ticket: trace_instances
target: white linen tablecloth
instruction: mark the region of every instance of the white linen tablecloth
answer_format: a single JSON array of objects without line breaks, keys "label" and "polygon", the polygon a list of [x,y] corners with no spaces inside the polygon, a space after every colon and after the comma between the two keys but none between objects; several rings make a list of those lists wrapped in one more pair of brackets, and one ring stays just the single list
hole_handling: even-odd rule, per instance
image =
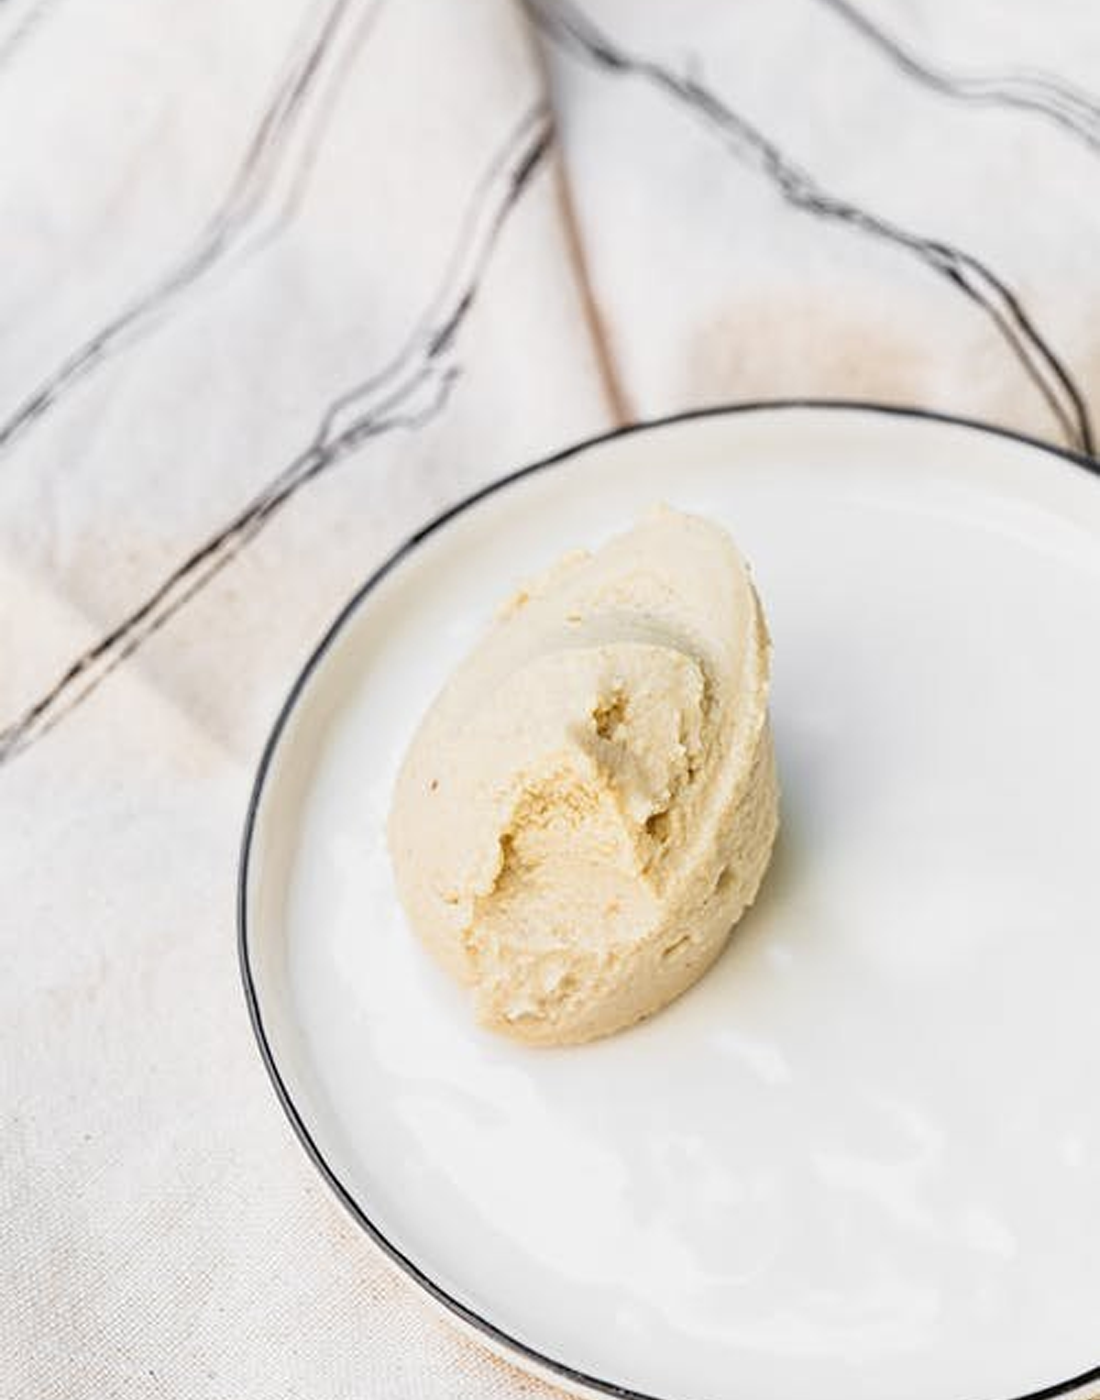
[{"label": "white linen tablecloth", "polygon": [[584,6],[494,0],[3,0],[0,4],[0,892],[0,1232],[0,1395],[29,1399],[135,1396],[430,1400],[551,1394],[457,1335],[386,1269],[328,1195],[284,1123],[253,1046],[235,967],[234,901],[238,840],[253,769],[280,699],[319,633],[368,570],[428,516],[503,470],[620,422],[738,398],[823,395],[917,404],[995,421],[1088,452],[1100,379],[1100,27],[1092,7],[1069,0],[585,0]]}]

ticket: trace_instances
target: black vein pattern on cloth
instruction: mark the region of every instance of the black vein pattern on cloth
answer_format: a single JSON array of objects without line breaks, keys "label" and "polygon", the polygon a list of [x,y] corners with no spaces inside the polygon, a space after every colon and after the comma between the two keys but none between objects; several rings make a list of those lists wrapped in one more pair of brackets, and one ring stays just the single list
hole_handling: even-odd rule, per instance
[{"label": "black vein pattern on cloth", "polygon": [[[57,0],[32,0],[8,22],[7,33],[0,33],[0,70],[6,67],[18,51],[39,26]],[[0,16],[5,8],[2,0],[0,0]]]},{"label": "black vein pattern on cloth", "polygon": [[546,156],[552,141],[552,122],[547,107],[540,101],[516,124],[478,182],[461,224],[442,280],[404,344],[378,372],[349,387],[325,407],[310,441],[243,509],[181,562],[139,606],[67,668],[53,687],[0,733],[0,765],[14,757],[53,728],[229,564],[306,484],[357,450],[367,441],[393,431],[421,427],[441,412],[461,371],[454,357],[459,334],[475,303],[503,227]]},{"label": "black vein pattern on cloth", "polygon": [[950,98],[979,105],[1003,106],[1039,114],[1073,134],[1096,153],[1100,153],[1100,100],[1057,76],[1039,71],[1019,69],[995,73],[954,73],[919,56],[848,0],[818,0],[889,58],[898,68],[925,85]]},{"label": "black vein pattern on cloth", "polygon": [[332,108],[362,43],[378,15],[383,0],[365,7],[356,0],[330,0],[311,17],[296,41],[284,71],[250,139],[223,200],[191,246],[166,272],[64,357],[63,361],[0,422],[0,453],[7,450],[69,390],[108,359],[160,325],[179,304],[180,298],[218,265],[255,251],[289,220],[298,207]]},{"label": "black vein pattern on cloth", "polygon": [[856,204],[828,192],[769,137],[693,75],[681,75],[658,62],[626,51],[603,33],[569,0],[525,0],[528,9],[545,34],[567,51],[612,75],[637,77],[659,89],[715,131],[732,153],[770,180],[782,198],[795,209],[846,225],[913,255],[980,307],[1034,384],[1056,420],[1068,446],[1089,456],[1093,453],[1093,430],[1084,395],[1010,287],[978,258],[949,243],[921,236]]}]

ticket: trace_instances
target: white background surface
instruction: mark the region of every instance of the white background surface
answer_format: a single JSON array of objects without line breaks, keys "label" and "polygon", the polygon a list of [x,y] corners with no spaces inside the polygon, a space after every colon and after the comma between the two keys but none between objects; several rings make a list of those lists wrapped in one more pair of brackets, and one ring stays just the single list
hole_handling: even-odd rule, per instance
[{"label": "white background surface", "polygon": [[[511,1397],[539,1389],[439,1325],[366,1251],[315,1181],[270,1096],[242,1014],[232,937],[236,847],[252,770],[287,681],[339,604],[392,545],[439,507],[506,468],[630,416],[760,393],[846,392],[959,409],[1066,441],[1066,430],[983,309],[919,257],[786,205],[760,170],[650,84],[582,63],[557,46],[541,58],[520,12],[502,0],[359,3],[10,0],[0,10],[0,249],[0,725],[34,742],[0,769],[0,1155],[0,1386],[21,1400],[53,1395]],[[952,100],[909,78],[817,0],[637,6],[599,2],[591,11],[618,41],[710,86],[828,186],[931,238],[952,238],[1011,287],[1087,398],[1100,376],[1095,261],[1098,157],[1080,106],[1068,126],[1032,109]],[[487,169],[548,92],[561,132],[506,215],[476,283],[477,298],[442,359],[461,372],[442,408],[418,429],[380,432],[303,486],[247,540],[225,532],[226,523],[300,454],[336,397],[392,360],[432,298],[475,196],[484,221],[506,200],[512,165],[481,186]],[[1100,34],[1086,6],[1013,3],[874,0],[873,14],[932,62],[970,73],[1039,64],[1087,87],[1100,69]],[[221,570],[209,582],[193,567],[150,632],[139,618],[171,573],[214,537]],[[24,726],[71,667],[120,627],[119,638]],[[435,402],[428,383],[391,410],[406,416]],[[278,88],[301,98],[288,126]]]}]

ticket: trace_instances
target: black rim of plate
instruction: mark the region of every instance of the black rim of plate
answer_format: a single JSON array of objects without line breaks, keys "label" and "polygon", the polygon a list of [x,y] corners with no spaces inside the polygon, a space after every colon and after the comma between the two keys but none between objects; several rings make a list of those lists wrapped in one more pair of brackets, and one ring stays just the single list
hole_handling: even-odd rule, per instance
[{"label": "black rim of plate", "polygon": [[[260,1054],[279,1101],[299,1141],[338,1200],[379,1249],[413,1281],[458,1320],[481,1335],[492,1348],[549,1378],[621,1400],[668,1400],[590,1375],[513,1337],[439,1285],[382,1233],[337,1176],[311,1135],[282,1078],[265,1029],[250,963],[248,917],[248,881],[252,841],[267,777],[285,728],[312,674],[346,624],[382,580],[426,539],[487,497],[523,479],[615,439],[694,420],[761,412],[816,410],[868,413],[884,417],[932,421],[1018,442],[1100,477],[1100,461],[1014,431],[979,421],[921,408],[842,399],[784,398],[715,405],[620,427],[585,439],[494,480],[445,509],[398,546],[352,595],[318,642],[284,699],[262,752],[247,808],[238,871],[237,904],[238,956],[246,1003]],[[1099,1364],[1075,1376],[1011,1398],[1015,1400],[1047,1400],[1068,1395],[1100,1380]]]}]

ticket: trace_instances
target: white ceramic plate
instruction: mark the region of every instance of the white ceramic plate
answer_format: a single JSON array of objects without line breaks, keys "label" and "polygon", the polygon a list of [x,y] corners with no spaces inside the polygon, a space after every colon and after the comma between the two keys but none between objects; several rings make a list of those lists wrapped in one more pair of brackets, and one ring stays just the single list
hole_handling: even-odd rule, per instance
[{"label": "white ceramic plate", "polygon": [[[1095,1391],[1100,1377],[1100,482],[1074,460],[1016,438],[944,419],[844,405],[780,404],[695,415],[594,441],[490,488],[425,529],[372,578],[338,619],[292,690],[261,765],[245,839],[241,883],[241,950],[247,996],[263,1055],[291,1121],[320,1170],[365,1229],[420,1285],[499,1350],[577,1390],[689,1400],[986,1400]],[[597,544],[661,500],[726,524],[751,562],[774,634],[774,721],[784,798],[782,842],[762,895],[715,969],[680,1002],[640,1027],[587,1048],[525,1050],[474,1028],[464,999],[415,944],[395,900],[383,831],[394,773],[419,716],[509,590],[571,547]]]}]

